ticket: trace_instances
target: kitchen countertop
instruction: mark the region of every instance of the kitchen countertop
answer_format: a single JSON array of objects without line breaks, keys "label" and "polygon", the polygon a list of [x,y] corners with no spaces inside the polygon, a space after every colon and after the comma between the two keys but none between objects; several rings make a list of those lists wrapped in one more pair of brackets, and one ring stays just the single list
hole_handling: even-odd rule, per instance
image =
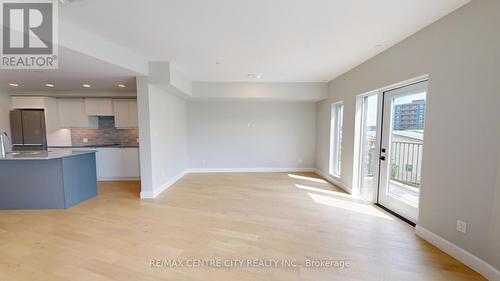
[{"label": "kitchen countertop", "polygon": [[133,145],[111,144],[103,144],[99,145],[86,145],[66,146],[49,146],[49,148],[65,148],[69,149],[74,148],[139,148],[139,145]]},{"label": "kitchen countertop", "polygon": [[66,150],[61,150],[57,151],[22,151],[7,153],[6,157],[0,157],[0,161],[17,160],[17,161],[22,160],[47,160],[56,159],[75,156],[86,154],[96,153],[96,151],[90,150],[86,151]]}]

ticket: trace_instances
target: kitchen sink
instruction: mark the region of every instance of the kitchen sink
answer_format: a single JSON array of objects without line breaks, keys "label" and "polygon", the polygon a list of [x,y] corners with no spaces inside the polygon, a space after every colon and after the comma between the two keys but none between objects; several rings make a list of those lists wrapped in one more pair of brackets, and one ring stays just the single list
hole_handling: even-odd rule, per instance
[{"label": "kitchen sink", "polygon": [[38,155],[46,153],[52,151],[21,151],[17,152],[11,152],[6,154],[10,155],[14,155],[12,156],[21,155]]}]

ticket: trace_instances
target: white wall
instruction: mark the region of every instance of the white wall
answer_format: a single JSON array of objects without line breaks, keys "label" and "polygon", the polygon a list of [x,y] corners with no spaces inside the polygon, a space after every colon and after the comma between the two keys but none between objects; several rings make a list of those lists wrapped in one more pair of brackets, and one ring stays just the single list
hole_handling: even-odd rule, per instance
[{"label": "white wall", "polygon": [[[500,146],[500,111],[498,107],[500,103],[500,38],[498,31],[500,24],[500,0],[476,0],[379,55],[331,82],[329,99],[318,104],[317,166],[324,172],[328,172],[330,103],[344,100],[345,112],[344,137],[342,151],[342,183],[352,186],[353,169],[355,97],[360,94],[425,74],[430,74],[427,102],[426,131],[424,150],[419,225],[429,230],[479,257],[500,269],[500,212],[499,208],[500,174],[499,160]],[[465,236],[455,230],[457,218],[468,222],[468,231]]]},{"label": "white wall", "polygon": [[123,46],[111,41],[106,38],[85,30],[78,26],[64,19],[64,24],[59,24],[59,48],[67,48],[98,59],[133,71],[141,75],[148,75],[148,59],[141,54],[131,51]]},{"label": "white wall", "polygon": [[177,89],[182,93],[188,96],[188,97],[192,96],[193,89],[192,88],[192,81],[187,78],[182,72],[178,70],[170,63],[170,85]]},{"label": "white wall", "polygon": [[187,166],[187,130],[186,101],[181,98],[162,89],[154,85],[148,83],[147,78],[138,78],[138,98],[141,168],[141,172],[142,188],[141,197],[146,198],[151,198],[156,196],[169,186],[185,173]]},{"label": "white wall", "polygon": [[282,168],[314,168],[315,124],[316,112],[315,103],[309,102],[285,102],[225,101],[196,101],[188,103],[189,167],[195,169]]},{"label": "white wall", "polygon": [[197,99],[238,99],[247,101],[252,100],[269,100],[292,101],[319,101],[326,98],[328,94],[328,83],[262,83],[240,82],[193,82],[193,97]]},{"label": "white wall", "polygon": [[153,149],[152,159],[153,167],[153,172],[156,176],[153,179],[153,186],[160,187],[165,184],[171,179],[186,171],[187,165],[187,134],[186,130],[187,126],[186,117],[186,101],[172,94],[165,92],[154,86],[150,86],[150,111],[152,136],[153,136],[151,144]]},{"label": "white wall", "polygon": [[153,192],[154,187],[153,184],[152,161],[152,146],[151,142],[152,138],[151,134],[150,115],[150,105],[149,82],[147,77],[142,76],[137,78],[137,102],[138,106],[139,140],[140,145],[139,147],[140,157],[141,191],[141,198],[148,198],[156,196]]}]

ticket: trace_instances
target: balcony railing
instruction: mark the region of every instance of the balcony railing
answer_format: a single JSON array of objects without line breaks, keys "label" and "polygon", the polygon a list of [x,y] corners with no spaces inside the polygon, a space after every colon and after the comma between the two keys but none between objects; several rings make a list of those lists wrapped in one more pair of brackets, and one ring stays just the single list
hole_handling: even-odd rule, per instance
[{"label": "balcony railing", "polygon": [[422,161],[423,143],[401,142],[392,142],[391,157],[391,172],[390,170],[391,180],[399,182],[406,185],[418,188],[420,187],[421,165]]}]

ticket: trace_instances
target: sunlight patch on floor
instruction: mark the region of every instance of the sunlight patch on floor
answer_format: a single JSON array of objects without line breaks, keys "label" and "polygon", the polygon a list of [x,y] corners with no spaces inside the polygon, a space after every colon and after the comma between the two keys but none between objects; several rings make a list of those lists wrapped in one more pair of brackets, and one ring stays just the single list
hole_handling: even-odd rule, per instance
[{"label": "sunlight patch on floor", "polygon": [[378,210],[372,206],[368,204],[362,204],[339,199],[317,194],[311,193],[306,193],[312,198],[314,202],[324,205],[351,211],[358,213],[377,217],[393,221],[395,220],[393,218]]},{"label": "sunlight patch on floor", "polygon": [[318,178],[311,177],[298,175],[292,174],[288,174],[289,177],[296,179],[304,180],[309,181],[320,183],[328,183],[328,182],[322,179]]},{"label": "sunlight patch on floor", "polygon": [[303,185],[299,184],[295,184],[296,187],[303,190],[312,191],[327,194],[344,197],[347,198],[351,199],[352,197],[351,195],[346,193],[337,191],[324,189],[320,188]]}]

